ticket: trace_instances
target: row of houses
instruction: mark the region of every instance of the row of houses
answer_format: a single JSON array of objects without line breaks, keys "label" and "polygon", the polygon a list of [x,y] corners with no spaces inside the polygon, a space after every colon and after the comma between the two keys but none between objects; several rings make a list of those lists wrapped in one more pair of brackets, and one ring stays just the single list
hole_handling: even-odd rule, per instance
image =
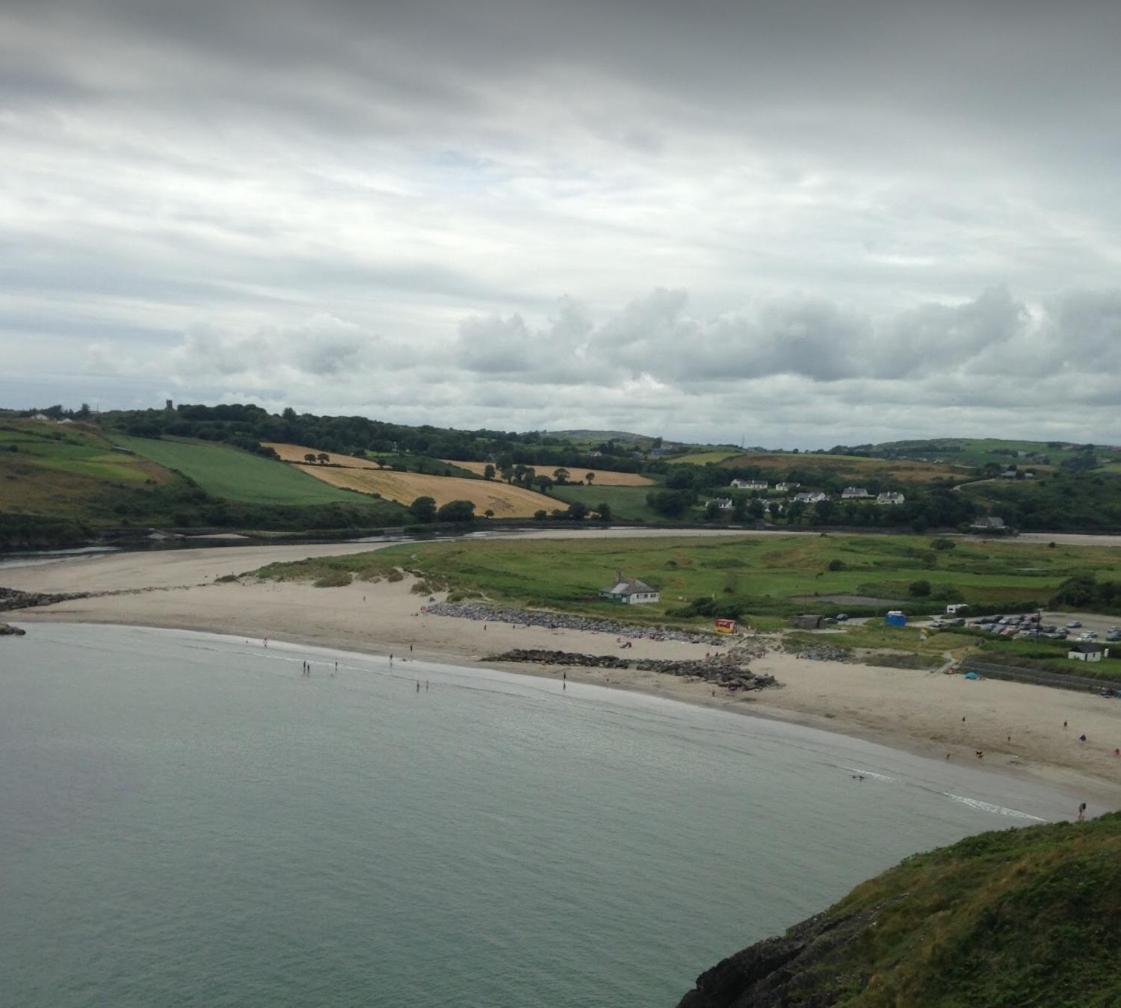
[{"label": "row of houses", "polygon": [[[881,505],[897,505],[906,502],[903,493],[887,491],[872,495],[865,487],[850,486],[844,488],[840,495],[840,500],[872,500]],[[741,490],[789,493],[797,489],[801,485],[795,482],[778,482],[772,489],[768,481],[752,479],[733,479],[730,484],[732,488]],[[795,494],[791,500],[804,504],[816,504],[828,500],[828,495],[820,491],[810,491]],[[723,509],[730,509],[733,505],[729,502],[725,508],[724,503],[728,498],[718,498],[717,503]]]}]

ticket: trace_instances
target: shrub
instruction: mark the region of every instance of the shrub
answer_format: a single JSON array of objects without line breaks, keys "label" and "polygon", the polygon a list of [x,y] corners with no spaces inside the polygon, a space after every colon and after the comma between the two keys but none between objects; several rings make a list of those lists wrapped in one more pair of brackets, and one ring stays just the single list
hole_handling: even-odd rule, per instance
[{"label": "shrub", "polygon": [[929,581],[923,580],[918,580],[913,582],[909,586],[909,593],[915,597],[925,597],[931,595],[931,585]]},{"label": "shrub", "polygon": [[847,569],[847,564],[843,561],[839,559],[834,559],[829,562],[828,567],[828,571],[842,571]]},{"label": "shrub", "polygon": [[313,582],[314,586],[320,588],[348,586],[352,580],[352,572],[341,570],[332,570],[325,573]]},{"label": "shrub", "polygon": [[402,581],[404,578],[404,574],[400,570],[395,568],[388,573],[387,580],[394,583]]}]

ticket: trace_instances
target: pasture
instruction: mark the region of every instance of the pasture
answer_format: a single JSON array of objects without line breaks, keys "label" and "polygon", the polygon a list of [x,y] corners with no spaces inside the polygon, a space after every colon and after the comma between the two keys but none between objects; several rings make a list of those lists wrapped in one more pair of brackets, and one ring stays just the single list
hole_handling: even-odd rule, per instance
[{"label": "pasture", "polygon": [[113,434],[113,442],[167,468],[180,472],[212,496],[236,502],[277,505],[307,505],[341,503],[353,504],[360,501],[354,495],[312,479],[298,469],[222,444],[194,441],[142,438]]},{"label": "pasture", "polygon": [[589,509],[596,509],[601,502],[610,505],[613,520],[627,522],[648,522],[663,523],[668,521],[647,505],[646,498],[653,486],[601,486],[597,484],[590,486],[555,486],[550,489],[550,495],[563,503],[583,502]]},{"label": "pasture", "polygon": [[144,458],[112,450],[114,446],[97,431],[84,425],[14,420],[0,424],[0,452],[13,456],[8,461],[19,461],[38,468],[100,480],[139,484],[151,481],[166,483],[172,479],[171,473]]},{"label": "pasture", "polygon": [[[582,481],[595,487],[645,487],[654,485],[654,481],[647,477],[637,474],[579,467],[563,467],[568,469],[570,481]],[[482,477],[488,463],[483,462],[442,460],[449,464],[468,470]],[[537,474],[551,476],[557,467],[535,466]],[[593,478],[590,482],[586,479],[590,474]]]},{"label": "pasture", "polygon": [[405,472],[379,468],[376,463],[348,455],[330,454],[330,464],[306,463],[305,454],[318,454],[312,449],[297,445],[269,443],[287,463],[292,470],[298,470],[332,487],[378,496],[407,506],[419,497],[426,496],[433,498],[438,507],[453,500],[471,500],[475,505],[476,514],[481,516],[490,509],[496,518],[518,518],[531,517],[539,510],[549,511],[557,506],[556,499],[503,482]]}]

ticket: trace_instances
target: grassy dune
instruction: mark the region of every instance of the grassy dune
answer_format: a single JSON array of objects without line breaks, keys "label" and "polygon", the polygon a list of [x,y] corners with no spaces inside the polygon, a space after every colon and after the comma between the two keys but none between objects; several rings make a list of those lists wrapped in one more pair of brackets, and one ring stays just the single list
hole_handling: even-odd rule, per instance
[{"label": "grassy dune", "polygon": [[[644,487],[654,485],[654,481],[642,475],[604,470],[576,467],[569,468],[570,479],[583,481],[590,472],[593,476],[593,487]],[[449,461],[450,464],[466,469],[479,475],[483,475],[488,463],[479,462]],[[540,466],[535,469],[540,474],[551,476],[556,467]]]},{"label": "grassy dune", "polygon": [[[826,601],[832,595],[907,599],[910,584],[923,579],[936,589],[953,588],[968,602],[989,607],[1047,601],[1061,582],[1075,573],[1094,569],[1101,578],[1121,579],[1121,548],[1049,547],[1034,544],[961,541],[953,550],[935,551],[929,538],[914,536],[824,536],[738,537],[731,533],[728,538],[704,539],[689,538],[612,540],[446,542],[402,547],[366,555],[328,560],[352,570],[386,571],[396,564],[420,571],[458,588],[513,602],[581,608],[598,604],[594,594],[620,569],[660,588],[664,598],[658,606],[641,607],[641,614],[659,614],[699,596],[740,602],[749,614],[781,615],[841,608]],[[298,564],[285,569],[284,576],[305,577]],[[941,603],[926,601],[927,609],[941,608]],[[843,569],[829,570],[832,561],[840,561]],[[923,608],[916,598],[911,607]]]}]

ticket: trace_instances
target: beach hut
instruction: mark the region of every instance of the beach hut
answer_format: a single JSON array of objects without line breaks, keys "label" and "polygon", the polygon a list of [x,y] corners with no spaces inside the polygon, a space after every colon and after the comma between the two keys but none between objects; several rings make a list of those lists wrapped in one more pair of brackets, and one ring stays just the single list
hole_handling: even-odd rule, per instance
[{"label": "beach hut", "polygon": [[887,613],[885,617],[885,625],[895,627],[905,627],[907,624],[906,615],[900,610],[892,610]]}]

